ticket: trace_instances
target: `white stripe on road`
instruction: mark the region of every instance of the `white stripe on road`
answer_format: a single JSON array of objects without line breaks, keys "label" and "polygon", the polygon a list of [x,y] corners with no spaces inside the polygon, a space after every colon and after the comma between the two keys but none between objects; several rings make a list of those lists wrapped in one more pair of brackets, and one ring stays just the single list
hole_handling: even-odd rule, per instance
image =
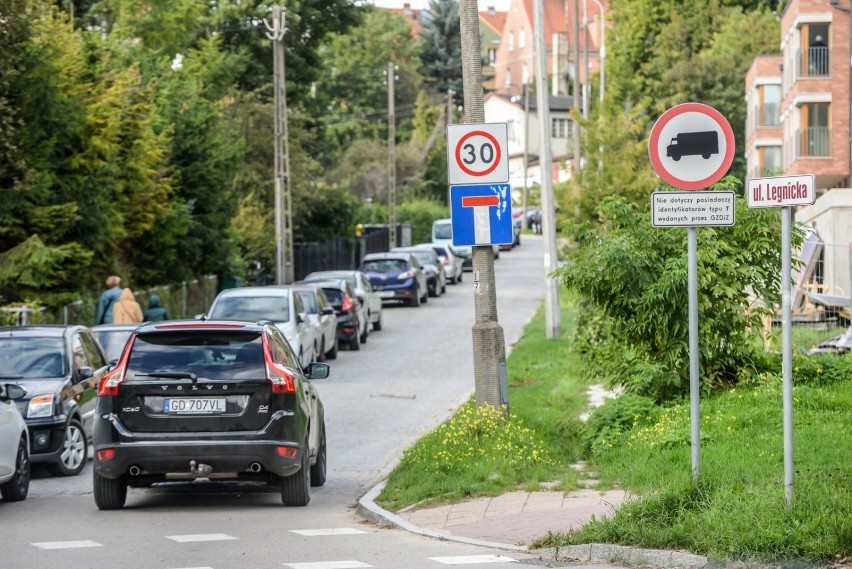
[{"label": "white stripe on road", "polygon": [[516,562],[516,560],[508,557],[497,555],[475,555],[471,556],[437,557],[429,558],[432,560],[445,565],[454,565],[470,564],[489,563]]},{"label": "white stripe on road", "polygon": [[356,561],[328,561],[326,562],[314,562],[283,564],[292,569],[356,569],[371,568],[373,566]]},{"label": "white stripe on road", "polygon": [[366,534],[365,531],[353,528],[349,528],[344,527],[344,528],[313,529],[303,530],[289,530],[293,533],[305,536],[321,536],[344,535]]},{"label": "white stripe on road", "polygon": [[50,542],[32,543],[32,545],[38,548],[47,550],[52,549],[68,549],[75,548],[98,547],[102,547],[104,544],[88,540],[84,540],[80,541],[72,541]]},{"label": "white stripe on road", "polygon": [[185,535],[165,536],[166,538],[180,543],[213,541],[234,540],[238,539],[238,538],[225,534],[198,534],[194,535]]}]

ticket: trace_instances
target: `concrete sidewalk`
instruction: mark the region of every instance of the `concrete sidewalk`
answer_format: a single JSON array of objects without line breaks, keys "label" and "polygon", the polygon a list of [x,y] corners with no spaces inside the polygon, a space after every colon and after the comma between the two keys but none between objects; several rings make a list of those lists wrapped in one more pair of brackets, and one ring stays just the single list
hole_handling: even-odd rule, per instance
[{"label": "concrete sidewalk", "polygon": [[[534,539],[545,536],[550,532],[567,532],[575,530],[593,518],[607,517],[630,496],[622,490],[599,490],[588,488],[567,493],[546,491],[535,492],[513,491],[494,497],[476,498],[459,503],[425,508],[408,507],[395,514],[383,509],[374,502],[384,486],[382,482],[369,491],[359,502],[358,513],[365,519],[384,526],[394,526],[422,535],[477,545],[517,551],[529,551],[529,545]],[[666,567],[702,567],[708,562],[705,557],[683,552],[644,549],[606,544],[588,544],[580,546],[567,546],[558,549],[536,550],[543,558],[564,561],[584,561],[596,563],[625,563]]]}]

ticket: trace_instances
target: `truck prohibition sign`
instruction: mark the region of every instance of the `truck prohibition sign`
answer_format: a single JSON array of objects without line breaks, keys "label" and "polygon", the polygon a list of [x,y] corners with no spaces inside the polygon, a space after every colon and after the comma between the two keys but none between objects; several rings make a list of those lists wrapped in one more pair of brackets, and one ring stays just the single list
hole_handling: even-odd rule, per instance
[{"label": "truck prohibition sign", "polygon": [[699,132],[681,132],[675,137],[667,147],[667,156],[678,162],[682,156],[700,155],[706,160],[715,154],[719,153],[718,133],[715,131],[701,131]]}]

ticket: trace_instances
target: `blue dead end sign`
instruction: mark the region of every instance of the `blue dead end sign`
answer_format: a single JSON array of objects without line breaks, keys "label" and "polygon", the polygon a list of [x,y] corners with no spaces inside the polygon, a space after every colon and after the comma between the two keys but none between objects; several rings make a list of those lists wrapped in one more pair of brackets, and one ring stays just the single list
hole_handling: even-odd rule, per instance
[{"label": "blue dead end sign", "polygon": [[458,246],[511,244],[514,240],[511,204],[511,192],[509,184],[490,184],[488,185],[459,185],[450,187],[450,197],[453,244]]}]

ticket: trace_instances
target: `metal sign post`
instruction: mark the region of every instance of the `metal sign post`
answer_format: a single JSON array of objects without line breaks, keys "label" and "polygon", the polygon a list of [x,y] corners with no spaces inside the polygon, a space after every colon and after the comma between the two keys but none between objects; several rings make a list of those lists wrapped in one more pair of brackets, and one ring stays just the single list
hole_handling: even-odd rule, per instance
[{"label": "metal sign post", "polygon": [[792,509],[793,503],[794,473],[793,418],[792,338],[791,289],[792,224],[792,206],[814,204],[816,196],[814,175],[798,175],[757,178],[749,180],[747,188],[748,207],[752,208],[781,207],[781,264],[782,332],[783,422],[784,474],[785,496],[787,508]]},{"label": "metal sign post", "polygon": [[[735,148],[733,131],[725,117],[715,109],[700,103],[685,103],[669,109],[659,118],[651,129],[648,148],[650,161],[661,178],[672,186],[684,190],[705,190],[724,176],[732,164]],[[688,197],[689,192],[655,192],[652,197],[652,218],[654,226],[687,226],[688,246],[688,318],[691,433],[691,459],[693,479],[697,482],[700,474],[700,391],[697,258],[697,226],[731,226],[734,222],[734,197],[732,192],[713,192],[699,191]]]}]

